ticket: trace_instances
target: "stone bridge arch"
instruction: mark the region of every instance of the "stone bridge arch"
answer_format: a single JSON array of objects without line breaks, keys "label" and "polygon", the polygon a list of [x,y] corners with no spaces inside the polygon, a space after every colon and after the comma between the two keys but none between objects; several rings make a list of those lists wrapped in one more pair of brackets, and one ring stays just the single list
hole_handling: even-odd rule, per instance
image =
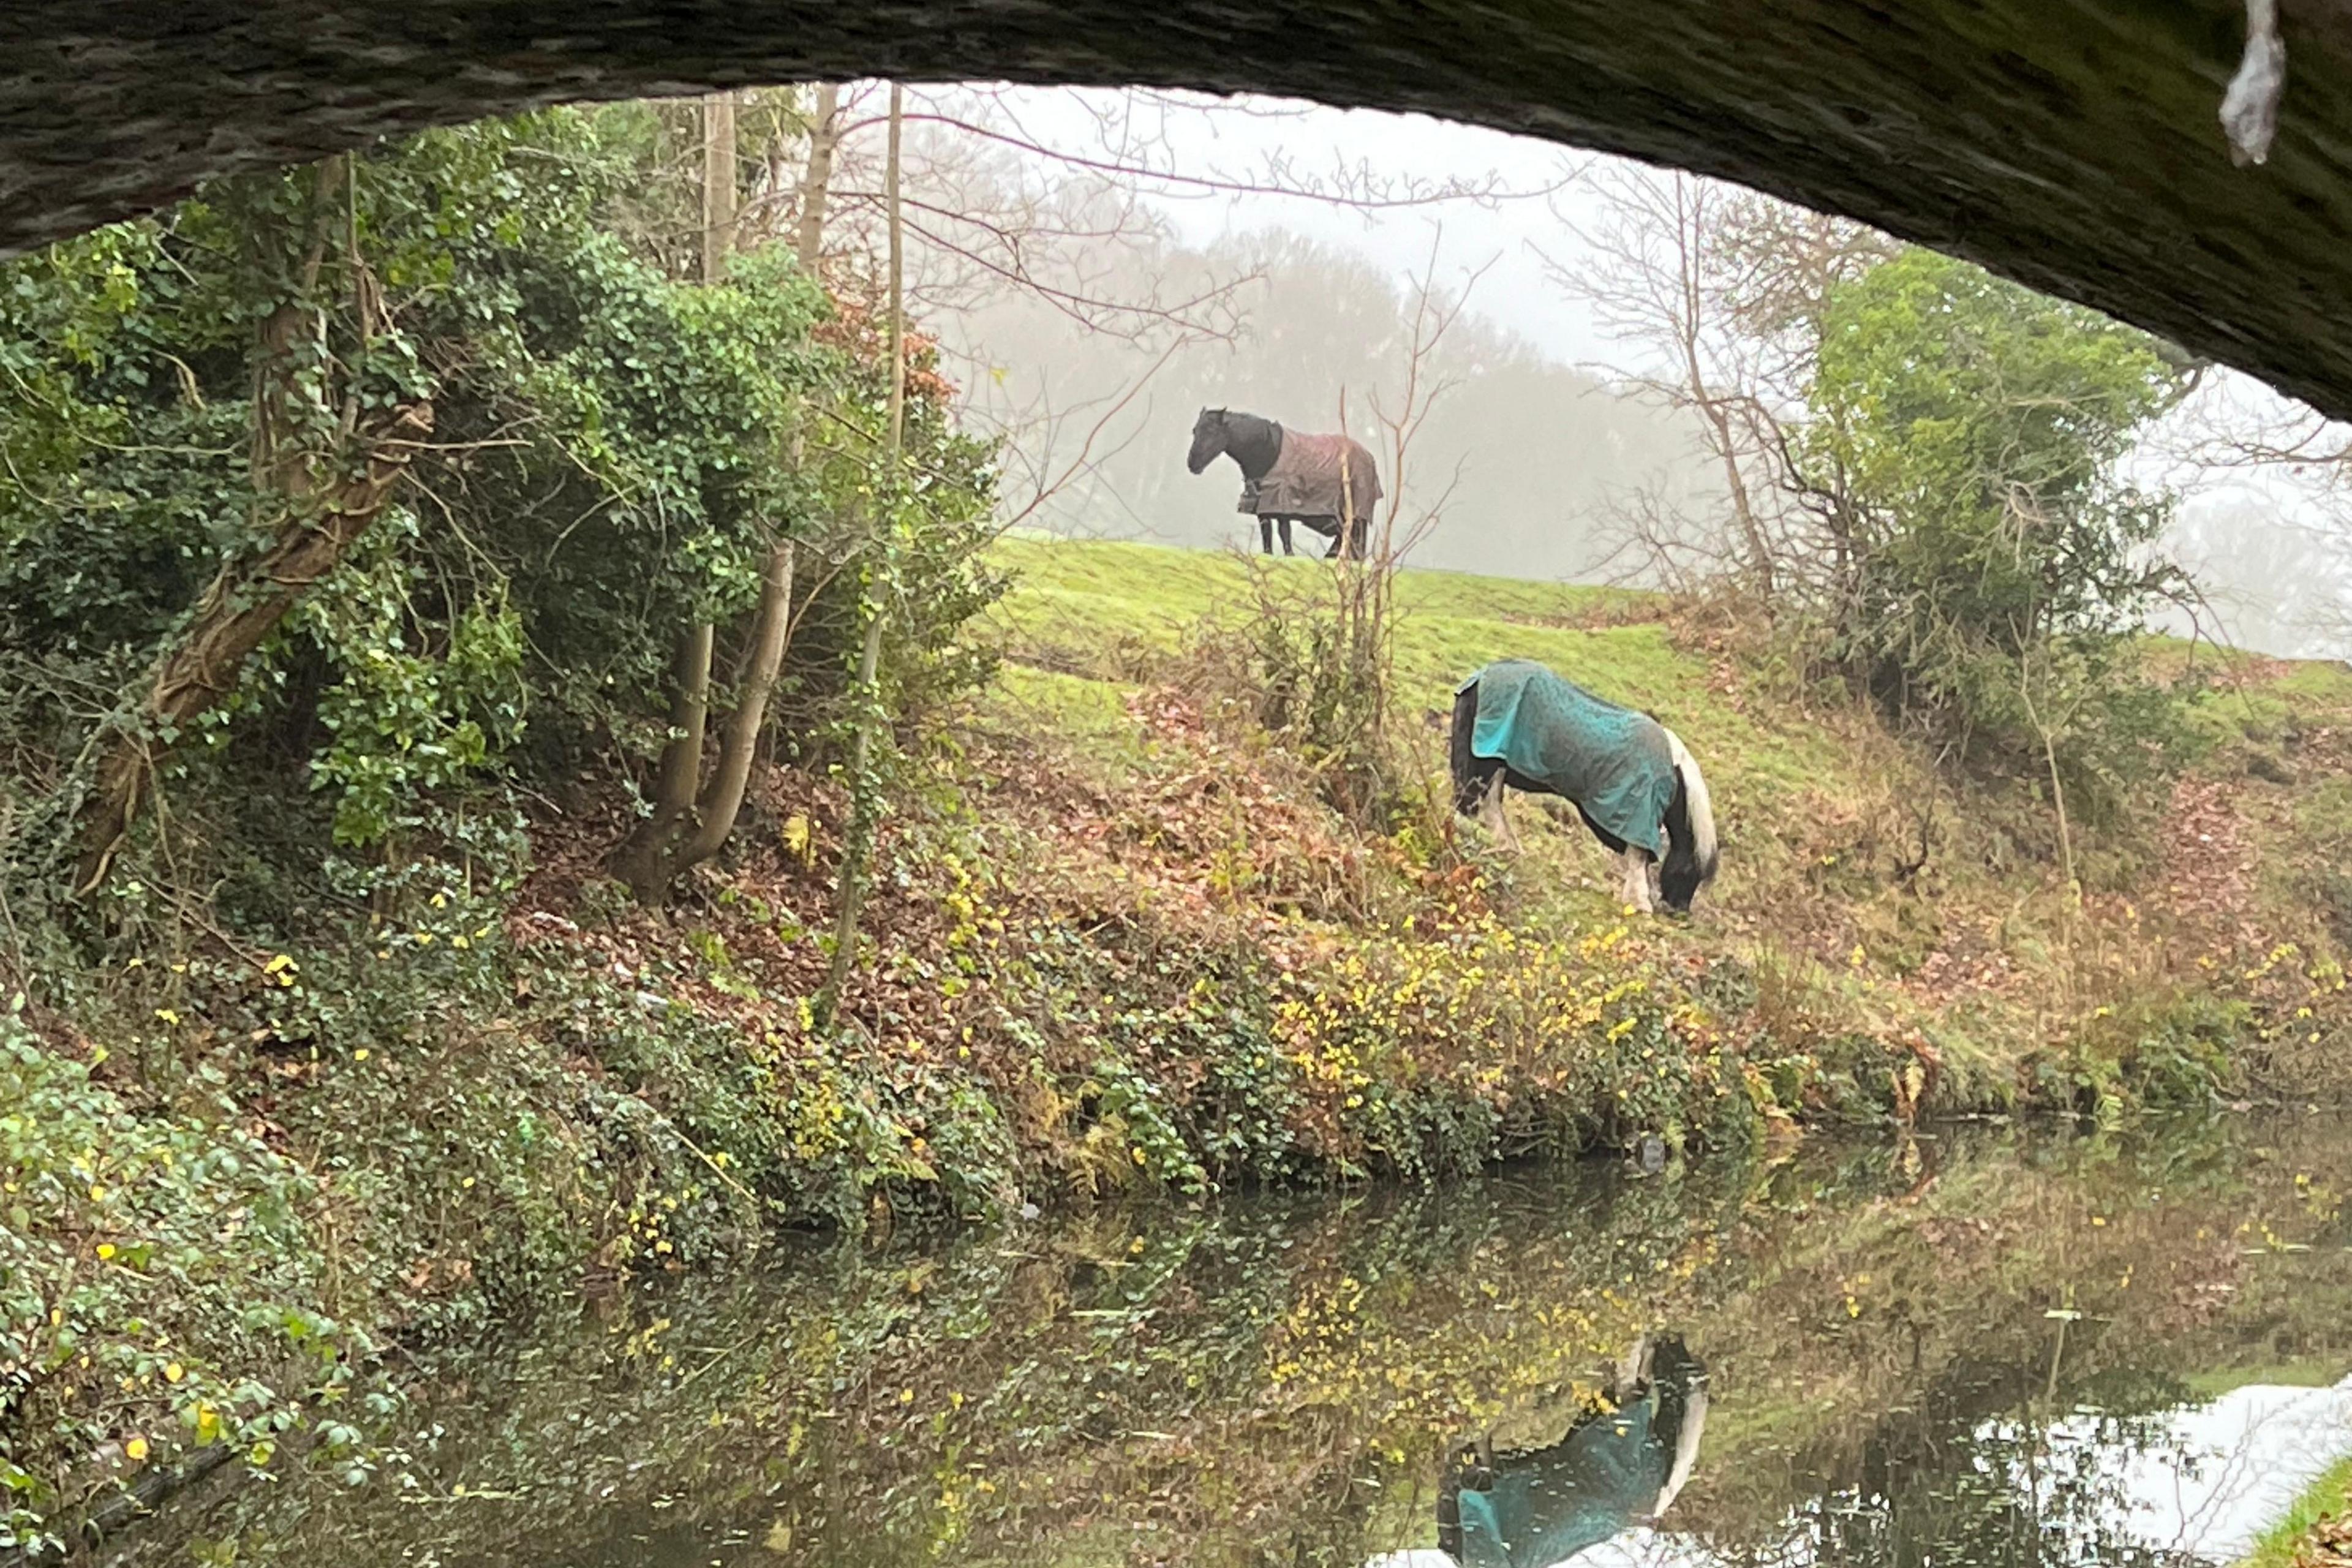
[{"label": "stone bridge arch", "polygon": [[1339,105],[1420,110],[1726,176],[1974,258],[2030,284],[2100,307],[2257,374],[2338,415],[2352,415],[2352,0],[2284,0],[2290,75],[2279,142],[2267,166],[2233,167],[2216,115],[2245,37],[2240,0],[11,0],[0,26],[0,255],[165,203],[210,173],[318,156],[373,136],[553,101],[847,76],[1148,85],[1295,95]]}]

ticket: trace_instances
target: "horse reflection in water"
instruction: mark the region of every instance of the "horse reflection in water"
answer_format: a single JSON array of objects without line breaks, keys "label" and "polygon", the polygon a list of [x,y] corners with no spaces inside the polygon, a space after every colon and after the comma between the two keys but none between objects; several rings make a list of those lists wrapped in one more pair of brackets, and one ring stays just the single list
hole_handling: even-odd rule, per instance
[{"label": "horse reflection in water", "polygon": [[1490,1434],[1458,1444],[1450,1456],[1438,1504],[1439,1552],[1405,1553],[1384,1560],[1375,1568],[1555,1568],[1633,1528],[1654,1525],[1689,1479],[1708,1409],[1706,1371],[1677,1336],[1661,1336],[1638,1342],[1615,1372],[1606,1405],[1588,1407],[1570,1422],[1564,1435],[1541,1447],[1497,1450]]}]

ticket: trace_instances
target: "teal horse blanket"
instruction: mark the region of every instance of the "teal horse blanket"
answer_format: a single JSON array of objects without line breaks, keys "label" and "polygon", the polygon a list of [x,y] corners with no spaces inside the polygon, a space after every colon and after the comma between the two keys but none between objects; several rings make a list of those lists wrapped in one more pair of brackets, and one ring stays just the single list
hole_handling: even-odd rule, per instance
[{"label": "teal horse blanket", "polygon": [[1664,858],[1663,825],[1677,787],[1671,749],[1664,728],[1648,716],[1602,700],[1533,661],[1515,659],[1491,663],[1460,684],[1456,695],[1475,685],[1479,689],[1471,752],[1478,758],[1500,760],[1511,770],[1578,805],[1591,821],[1614,838]]}]

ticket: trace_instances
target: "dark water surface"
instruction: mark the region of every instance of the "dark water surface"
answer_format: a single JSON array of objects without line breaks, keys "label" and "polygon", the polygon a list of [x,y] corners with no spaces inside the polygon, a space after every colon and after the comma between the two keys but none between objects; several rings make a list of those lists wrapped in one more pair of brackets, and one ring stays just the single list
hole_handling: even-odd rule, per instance
[{"label": "dark water surface", "polygon": [[205,1490],[119,1544],[118,1563],[264,1564],[772,1565],[1423,1564],[2130,1564],[2231,1561],[2352,1437],[2352,1128],[2319,1117],[2212,1123],[2117,1139],[1971,1131],[1643,1175],[1612,1167],[1543,1168],[1449,1188],[1118,1208],[994,1230],[810,1248],[741,1273],[551,1305],[538,1321],[435,1368],[364,1487],[309,1471]]}]

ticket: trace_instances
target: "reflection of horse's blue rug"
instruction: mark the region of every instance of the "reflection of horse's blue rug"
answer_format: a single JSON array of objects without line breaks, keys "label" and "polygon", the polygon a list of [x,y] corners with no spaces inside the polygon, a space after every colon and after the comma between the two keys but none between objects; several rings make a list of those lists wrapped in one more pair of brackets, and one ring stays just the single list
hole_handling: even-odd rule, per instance
[{"label": "reflection of horse's blue rug", "polygon": [[1654,1508],[1674,1464],[1673,1444],[1655,1431],[1657,1396],[1652,1395],[1590,1423],[1548,1453],[1517,1466],[1500,1461],[1490,1490],[1463,1489],[1458,1496],[1465,1568],[1551,1568],[1619,1534]]},{"label": "reflection of horse's blue rug", "polygon": [[1662,825],[1675,794],[1677,777],[1664,728],[1646,715],[1603,701],[1532,661],[1513,659],[1490,664],[1463,682],[1456,694],[1474,685],[1479,689],[1471,752],[1481,759],[1499,759],[1511,770],[1577,804],[1599,828],[1626,844],[1663,856]]}]

